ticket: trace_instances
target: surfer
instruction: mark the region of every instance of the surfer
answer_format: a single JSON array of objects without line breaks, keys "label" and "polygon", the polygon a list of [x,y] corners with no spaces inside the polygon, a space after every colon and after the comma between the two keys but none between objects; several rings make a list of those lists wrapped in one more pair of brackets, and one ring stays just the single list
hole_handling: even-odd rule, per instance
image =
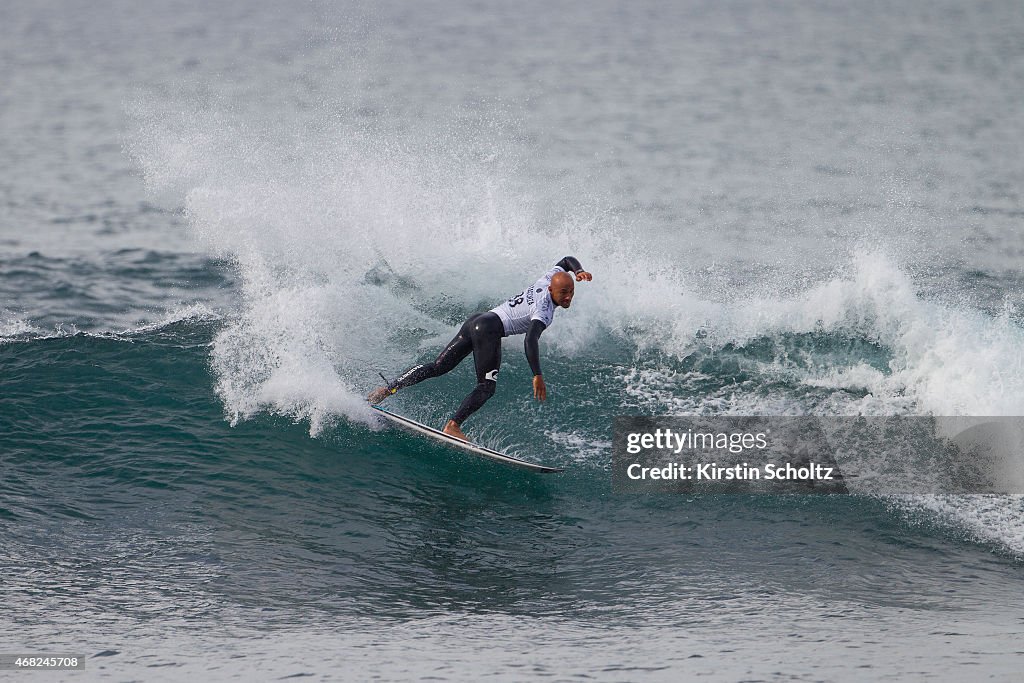
[{"label": "surfer", "polygon": [[477,384],[444,427],[443,433],[467,441],[460,425],[494,394],[501,360],[501,341],[503,337],[525,333],[525,353],[533,374],[533,396],[541,401],[546,400],[546,388],[540,366],[538,341],[541,334],[551,324],[556,307],[569,308],[574,294],[574,281],[591,281],[592,277],[573,256],[566,256],[532,285],[489,311],[472,315],[464,323],[456,335],[432,363],[417,365],[405,371],[395,380],[370,392],[367,399],[374,406],[399,390],[447,373],[455,367],[472,351],[477,375]]}]

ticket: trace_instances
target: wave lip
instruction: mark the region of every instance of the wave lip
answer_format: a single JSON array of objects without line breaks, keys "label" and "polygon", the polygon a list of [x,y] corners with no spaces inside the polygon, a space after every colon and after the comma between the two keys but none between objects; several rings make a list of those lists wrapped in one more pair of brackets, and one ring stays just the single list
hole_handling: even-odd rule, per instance
[{"label": "wave lip", "polygon": [[21,339],[32,338],[45,334],[46,333],[23,318],[17,317],[8,312],[4,312],[0,317],[0,344]]}]

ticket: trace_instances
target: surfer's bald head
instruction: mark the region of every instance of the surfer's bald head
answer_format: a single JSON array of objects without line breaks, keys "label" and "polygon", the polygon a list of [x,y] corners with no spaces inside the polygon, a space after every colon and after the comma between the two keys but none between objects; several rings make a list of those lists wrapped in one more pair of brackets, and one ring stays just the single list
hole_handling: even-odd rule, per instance
[{"label": "surfer's bald head", "polygon": [[574,294],[574,280],[567,272],[558,272],[552,277],[549,288],[553,302],[558,306],[565,308],[569,308]]}]

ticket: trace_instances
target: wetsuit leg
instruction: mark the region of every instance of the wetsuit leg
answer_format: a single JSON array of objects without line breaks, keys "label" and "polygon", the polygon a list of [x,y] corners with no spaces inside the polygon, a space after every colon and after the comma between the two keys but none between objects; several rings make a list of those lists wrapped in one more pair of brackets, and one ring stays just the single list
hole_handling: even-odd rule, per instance
[{"label": "wetsuit leg", "polygon": [[501,341],[504,334],[503,325],[498,315],[488,312],[475,321],[470,331],[477,377],[477,384],[469,395],[464,400],[451,419],[459,425],[482,406],[496,392],[496,381],[501,361]]},{"label": "wetsuit leg", "polygon": [[424,380],[442,375],[448,372],[458,365],[469,353],[472,349],[471,331],[474,321],[483,314],[474,314],[465,322],[456,335],[432,363],[417,365],[410,368],[388,385],[388,389],[392,392],[414,385]]}]

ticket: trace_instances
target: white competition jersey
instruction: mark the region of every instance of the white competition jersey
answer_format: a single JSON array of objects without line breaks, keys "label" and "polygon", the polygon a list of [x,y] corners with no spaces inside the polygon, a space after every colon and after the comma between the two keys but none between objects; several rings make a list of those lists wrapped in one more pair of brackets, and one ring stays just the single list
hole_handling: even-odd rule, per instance
[{"label": "white competition jersey", "polygon": [[552,278],[556,273],[565,272],[561,267],[556,266],[539,279],[530,287],[490,310],[501,318],[506,336],[527,333],[532,320],[540,320],[547,328],[551,325],[555,309],[548,287]]}]

